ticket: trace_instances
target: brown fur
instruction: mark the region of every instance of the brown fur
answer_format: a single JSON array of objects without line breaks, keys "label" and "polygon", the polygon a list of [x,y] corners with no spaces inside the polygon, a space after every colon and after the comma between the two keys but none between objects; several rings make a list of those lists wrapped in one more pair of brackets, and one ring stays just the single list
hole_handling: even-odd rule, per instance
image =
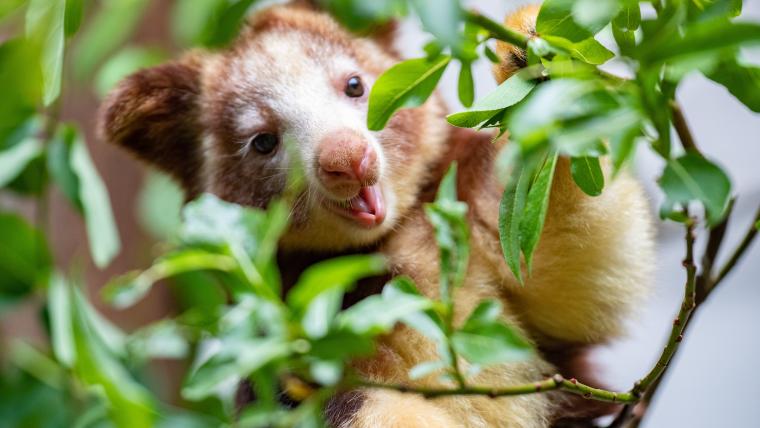
[{"label": "brown fur", "polygon": [[[296,202],[289,232],[282,238],[280,263],[288,284],[312,259],[349,251],[381,251],[388,257],[393,273],[411,275],[426,296],[438,296],[438,249],[421,205],[432,198],[440,178],[452,160],[459,162],[458,195],[468,206],[472,253],[465,285],[455,291],[456,308],[455,323],[461,323],[483,298],[497,298],[504,304],[503,318],[546,352],[526,361],[488,367],[469,382],[486,386],[501,386],[540,380],[558,370],[570,376],[587,370],[586,349],[622,335],[624,321],[630,318],[648,289],[652,263],[652,231],[647,204],[640,186],[624,172],[595,199],[580,192],[571,180],[567,159],[558,161],[544,232],[535,254],[533,270],[523,286],[519,285],[502,259],[498,235],[498,206],[503,187],[495,178],[493,162],[504,142],[491,143],[489,135],[446,127],[440,102],[435,97],[421,107],[399,111],[377,137],[387,159],[385,178],[395,193],[396,218],[375,234],[363,235],[326,213]],[[255,106],[258,115],[250,120],[264,122],[269,132],[285,128],[289,119],[280,111],[301,100],[288,98],[286,77],[308,78],[314,67],[328,70],[340,56],[352,58],[369,76],[377,76],[395,61],[392,52],[372,40],[353,37],[340,28],[328,15],[302,7],[275,7],[255,15],[232,48],[219,53],[192,54],[175,63],[141,72],[127,79],[105,103],[103,118],[105,138],[133,152],[140,158],[174,175],[190,192],[209,191],[232,202],[262,207],[285,189],[285,174],[271,160],[286,153],[276,153],[271,158],[240,156],[240,141],[251,135],[239,119],[249,106]],[[588,417],[603,413],[606,409],[589,409],[560,393],[539,394],[497,399],[469,396],[426,400],[412,394],[369,389],[337,395],[327,407],[328,421],[339,427],[546,427],[560,417]],[[412,381],[407,374],[416,364],[437,359],[436,344],[410,328],[399,326],[379,341],[376,356],[353,363],[357,371],[370,380],[421,386],[451,386],[434,376]],[[494,70],[500,81],[521,66],[519,58],[502,50],[503,66]],[[524,9],[508,21],[530,33],[536,8]],[[360,285],[354,297],[376,292],[383,281],[373,280]],[[279,43],[295,50],[273,51],[271,45]],[[336,83],[329,79],[319,84],[329,86]],[[287,99],[272,101],[273,93]]]}]

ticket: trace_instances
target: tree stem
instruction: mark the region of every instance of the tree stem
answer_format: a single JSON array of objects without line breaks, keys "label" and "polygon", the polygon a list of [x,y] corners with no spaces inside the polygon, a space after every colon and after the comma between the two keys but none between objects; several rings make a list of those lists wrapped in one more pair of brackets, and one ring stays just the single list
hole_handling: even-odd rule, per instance
[{"label": "tree stem", "polygon": [[685,150],[697,153],[702,157],[702,154],[698,147],[692,134],[682,110],[679,105],[675,100],[671,100],[669,104],[670,106],[673,118],[673,125]]},{"label": "tree stem", "polygon": [[489,31],[490,37],[499,40],[509,43],[522,49],[527,49],[528,43],[530,36],[505,26],[483,15],[476,11],[464,11],[464,17],[465,21],[479,26]]},{"label": "tree stem", "polygon": [[614,392],[591,387],[573,379],[567,380],[558,374],[540,381],[498,388],[473,386],[449,389],[445,388],[436,388],[414,387],[401,384],[388,384],[363,381],[358,382],[356,386],[371,388],[391,389],[401,392],[419,394],[427,398],[432,398],[456,395],[479,395],[493,398],[538,393],[554,390],[562,390],[591,399],[615,403],[633,403],[637,401],[636,397],[629,392]]},{"label": "tree stem", "polygon": [[759,206],[751,223],[743,239],[734,251],[725,265],[721,268],[717,277],[712,282],[711,286],[707,291],[708,293],[724,279],[731,271],[744,254],[757,235],[757,230],[755,225],[760,219],[760,206]]}]

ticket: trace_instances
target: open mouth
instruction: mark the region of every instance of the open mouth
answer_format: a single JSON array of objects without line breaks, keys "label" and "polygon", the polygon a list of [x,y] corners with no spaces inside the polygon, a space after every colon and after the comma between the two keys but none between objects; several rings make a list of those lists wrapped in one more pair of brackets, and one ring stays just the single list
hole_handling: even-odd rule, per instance
[{"label": "open mouth", "polygon": [[371,228],[381,225],[385,218],[386,212],[384,199],[379,185],[375,185],[361,188],[357,195],[350,199],[342,201],[337,201],[326,199],[323,200],[324,205],[332,211],[343,217],[348,219],[366,228]]}]

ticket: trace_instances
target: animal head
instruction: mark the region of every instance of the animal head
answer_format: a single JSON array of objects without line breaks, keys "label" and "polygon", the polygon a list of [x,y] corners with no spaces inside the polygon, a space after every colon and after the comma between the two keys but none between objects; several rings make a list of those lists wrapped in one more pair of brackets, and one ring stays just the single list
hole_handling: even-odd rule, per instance
[{"label": "animal head", "polygon": [[434,162],[446,137],[440,102],[432,99],[422,107],[399,111],[381,132],[369,131],[366,124],[369,91],[380,74],[398,60],[390,49],[377,39],[355,37],[344,30],[329,15],[306,7],[290,5],[268,8],[253,15],[234,44],[222,52],[190,52],[177,61],[140,71],[124,80],[108,97],[101,112],[101,132],[106,140],[119,145],[176,178],[191,196],[208,191],[226,200],[260,208],[285,191],[289,172],[298,167],[304,173],[306,185],[294,202],[290,228],[281,242],[285,247],[335,250],[372,243],[389,231],[415,202],[417,193],[430,164]]}]

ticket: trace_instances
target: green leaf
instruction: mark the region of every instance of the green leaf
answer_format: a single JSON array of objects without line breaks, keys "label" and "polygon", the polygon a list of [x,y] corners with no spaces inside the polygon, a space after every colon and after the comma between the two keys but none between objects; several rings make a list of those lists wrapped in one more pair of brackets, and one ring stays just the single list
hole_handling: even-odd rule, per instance
[{"label": "green leaf", "polygon": [[140,329],[129,336],[127,346],[131,358],[135,358],[139,361],[143,361],[149,358],[168,359],[178,359],[186,357],[190,350],[188,342],[184,335],[181,327],[176,321],[166,319],[156,322]]},{"label": "green leaf", "polygon": [[117,426],[152,427],[156,412],[154,399],[148,391],[132,377],[128,370],[121,363],[113,352],[113,343],[107,342],[114,340],[113,334],[117,332],[87,301],[79,290],[68,285],[73,298],[70,306],[76,352],[76,360],[73,372],[79,382],[86,386],[100,390],[109,403],[109,419]]},{"label": "green leaf", "polygon": [[572,18],[576,23],[590,31],[596,32],[610,23],[613,18],[617,15],[621,7],[619,0],[577,0],[572,6]]},{"label": "green leaf", "polygon": [[461,285],[466,275],[470,252],[469,237],[469,230],[466,218],[468,208],[466,203],[458,201],[457,194],[456,163],[453,163],[440,183],[435,202],[425,204],[425,212],[435,231],[435,237],[439,247],[440,263],[440,280],[441,298],[446,302],[451,296],[451,288]]},{"label": "green leaf", "polygon": [[7,149],[0,151],[0,187],[4,187],[22,173],[30,162],[39,157],[42,153],[42,142],[31,136],[24,139],[19,143]]},{"label": "green leaf", "polygon": [[758,220],[755,224],[755,228],[758,230],[760,230],[760,220]]},{"label": "green leaf", "polygon": [[371,355],[375,348],[371,337],[361,333],[357,333],[349,329],[339,328],[335,328],[326,335],[311,341],[311,348],[309,352],[309,356],[324,360],[346,360],[351,357]]},{"label": "green leaf", "polygon": [[65,12],[64,29],[65,36],[70,37],[74,35],[80,27],[82,21],[84,5],[84,0],[65,0],[66,6]]},{"label": "green leaf", "polygon": [[74,52],[72,63],[75,75],[81,79],[89,76],[104,59],[128,39],[138,24],[148,4],[148,0],[110,0],[106,2],[99,2],[99,7],[96,13],[88,20],[88,24],[78,39]]},{"label": "green leaf", "polygon": [[613,36],[619,48],[621,55],[630,56],[636,45],[636,40],[635,31],[626,30],[613,22],[612,28]]},{"label": "green leaf", "polygon": [[498,223],[500,242],[504,259],[517,280],[521,283],[523,282],[520,264],[521,245],[520,240],[520,226],[523,221],[523,217],[532,174],[532,168],[525,164],[513,172],[512,177],[503,194],[500,202]]},{"label": "green leaf", "polygon": [[49,143],[47,149],[47,168],[50,175],[61,191],[73,206],[79,213],[83,213],[84,209],[80,195],[80,184],[79,179],[72,167],[71,162],[71,155],[74,144],[77,144],[79,137],[78,131],[72,125],[64,125],[59,128],[54,137]]},{"label": "green leaf", "polygon": [[458,82],[458,94],[460,102],[466,107],[470,107],[472,105],[474,98],[474,83],[472,73],[471,64],[468,62],[462,62]]},{"label": "green leaf", "polygon": [[[580,25],[574,13],[576,0],[545,0],[542,4],[536,23],[536,30],[542,37],[549,36],[556,36],[564,38],[572,42],[578,42],[590,38],[604,27],[607,24],[598,20],[588,20],[584,25]],[[584,13],[586,9],[585,5],[582,9]]]},{"label": "green leaf", "polygon": [[387,286],[381,295],[376,295],[366,298],[339,314],[337,323],[340,327],[361,335],[375,335],[389,332],[397,322],[401,321],[410,315],[423,311],[432,307],[434,302],[424,297],[409,293],[401,292],[399,288],[391,290]]},{"label": "green leaf", "polygon": [[642,61],[649,64],[656,64],[679,57],[695,54],[706,54],[714,51],[760,43],[760,24],[744,22],[733,22],[720,18],[713,20],[695,23],[685,28],[681,34],[662,36],[647,43],[640,43],[636,56]]},{"label": "green leaf", "polygon": [[48,309],[50,316],[50,323],[52,347],[57,360],[65,366],[69,368],[73,367],[76,359],[76,345],[74,339],[74,335],[71,314],[73,313],[72,304],[72,298],[68,284],[64,278],[57,272],[52,275],[48,292]]},{"label": "green leaf", "polygon": [[6,0],[0,4],[0,22],[11,16],[15,13],[19,11],[19,9],[29,1],[27,0]]},{"label": "green leaf", "polygon": [[[349,29],[356,32],[364,32],[371,31],[381,25],[386,23],[393,18],[406,15],[407,11],[407,0],[387,0],[377,1],[355,0],[326,0],[318,2],[323,6],[337,19]],[[193,0],[188,0],[193,3]]]},{"label": "green leaf", "polygon": [[422,58],[403,61],[395,65],[383,73],[374,84],[370,94],[367,121],[368,128],[375,131],[383,129],[394,112],[401,108],[414,107],[423,104],[432,93],[451,59],[450,56],[442,55],[433,59]]},{"label": "green leaf", "polygon": [[638,29],[641,23],[641,13],[638,0],[623,0],[621,3],[619,12],[612,23],[620,29],[625,31],[632,32]]},{"label": "green leaf", "polygon": [[256,0],[235,0],[217,3],[220,7],[217,8],[213,17],[207,22],[200,39],[200,43],[209,47],[221,47],[226,45],[232,41],[238,34],[249,9]]},{"label": "green leaf", "polygon": [[2,240],[0,247],[0,309],[5,305],[14,302],[30,293],[37,287],[46,283],[52,266],[51,256],[44,235],[32,227],[22,218],[13,214],[0,212],[0,236]]},{"label": "green leaf", "polygon": [[120,81],[125,77],[140,69],[150,67],[158,64],[162,62],[167,58],[167,54],[161,49],[144,47],[129,46],[120,50],[107,60],[99,70],[95,78],[94,87],[99,96],[104,97]]},{"label": "green leaf", "polygon": [[214,254],[206,251],[188,249],[165,256],[157,261],[148,269],[142,272],[134,272],[112,279],[102,290],[104,298],[116,307],[122,309],[133,305],[145,296],[156,282],[184,273],[205,270],[212,270],[225,272],[231,271],[237,267],[236,261],[230,256]]},{"label": "green leaf", "polygon": [[500,64],[501,60],[498,56],[488,45],[484,43],[483,48],[484,54],[487,58],[490,61],[494,64]]},{"label": "green leaf", "polygon": [[285,357],[290,354],[290,347],[279,339],[269,338],[259,338],[257,339],[244,339],[229,340],[222,344],[220,351],[209,358],[189,374],[185,381],[181,393],[184,398],[193,401],[198,401],[213,394],[226,383],[233,379],[242,379],[247,377],[253,372],[275,360]]},{"label": "green leaf", "polygon": [[453,347],[457,353],[473,364],[480,364],[484,365],[525,360],[531,357],[534,352],[531,344],[512,328],[498,319],[501,313],[501,305],[496,300],[487,300],[480,303],[473,311],[465,322],[461,329],[454,332],[451,338]]},{"label": "green leaf", "polygon": [[181,224],[181,212],[185,200],[183,189],[168,176],[160,172],[150,171],[146,177],[138,198],[138,215],[141,225],[154,237],[163,240],[173,237],[179,229]]},{"label": "green leaf", "polygon": [[43,77],[43,104],[48,106],[57,99],[60,93],[64,53],[64,29],[66,6],[66,0],[30,0],[26,17],[26,32],[27,38],[33,40],[42,46],[41,66]]},{"label": "green leaf", "polygon": [[297,311],[303,311],[313,299],[325,292],[338,289],[344,291],[353,286],[359,279],[380,274],[386,271],[386,262],[384,256],[377,255],[352,255],[334,258],[313,265],[304,271],[295,285],[287,295],[287,301],[290,306]]},{"label": "green leaf", "polygon": [[498,86],[495,90],[476,102],[468,111],[451,114],[447,118],[448,122],[455,126],[471,128],[476,127],[494,116],[501,111],[523,100],[533,89],[536,85],[535,80],[529,78],[527,73],[517,73]]},{"label": "green leaf", "polygon": [[549,198],[555,170],[558,154],[549,154],[538,172],[528,192],[525,204],[524,213],[520,222],[520,247],[524,255],[527,268],[530,274],[532,265],[532,257],[539,240],[543,227],[549,202]]},{"label": "green leaf", "polygon": [[434,35],[439,43],[444,46],[450,46],[455,54],[460,50],[462,41],[460,32],[458,31],[462,20],[462,9],[458,0],[439,0],[435,1],[423,0],[410,0],[410,3],[421,21],[424,29]]},{"label": "green leaf", "polygon": [[571,174],[573,179],[580,189],[590,196],[596,196],[600,195],[604,187],[604,176],[598,157],[573,157],[571,160]]},{"label": "green leaf", "polygon": [[[403,316],[400,320],[405,324],[413,328],[427,337],[439,343],[445,342],[444,324],[434,309],[430,309],[423,312],[413,312]],[[410,277],[398,276],[390,280],[383,289],[383,293],[389,297],[393,297],[397,294],[402,294],[423,297]]]},{"label": "green leaf", "polygon": [[307,305],[301,320],[301,325],[307,337],[314,339],[325,336],[328,332],[333,321],[336,315],[340,309],[344,293],[344,290],[340,288],[334,288],[324,292],[317,296]]},{"label": "green leaf", "polygon": [[571,56],[589,64],[596,65],[600,65],[606,62],[610,59],[614,57],[613,53],[592,37],[576,42],[572,42],[564,38],[553,36],[543,36],[543,39],[550,43],[554,46],[562,49],[568,52]]},{"label": "green leaf", "polygon": [[640,135],[642,131],[637,127],[633,127],[628,129],[623,129],[619,132],[611,137],[610,142],[610,155],[613,167],[613,176],[619,172],[629,159],[633,158],[636,140]]},{"label": "green leaf", "polygon": [[595,80],[567,79],[552,80],[542,84],[524,101],[516,106],[508,118],[508,128],[510,132],[510,138],[521,147],[524,152],[528,153],[546,147],[553,137],[562,136],[565,126],[577,125],[580,119],[586,119],[598,117],[619,106],[618,95],[603,88]]},{"label": "green leaf", "polygon": [[497,320],[501,316],[503,309],[501,302],[495,299],[485,299],[479,303],[469,316],[461,329],[469,331],[476,329],[480,325],[491,323]]},{"label": "green leaf", "polygon": [[92,258],[98,267],[105,267],[118,253],[120,249],[120,241],[111,209],[109,196],[106,188],[92,162],[84,142],[80,137],[75,140],[71,149],[71,167],[79,180],[79,197],[83,205],[86,226]]},{"label": "green leaf", "polygon": [[760,68],[755,66],[740,64],[734,57],[721,62],[707,77],[724,86],[727,90],[752,111],[756,112],[760,112]]},{"label": "green leaf", "polygon": [[573,157],[598,156],[606,153],[606,148],[602,141],[612,139],[622,132],[634,132],[634,137],[640,133],[642,119],[639,111],[628,107],[623,107],[601,113],[584,120],[575,120],[573,124],[569,125],[552,137],[552,142],[555,148],[563,155]]},{"label": "green leaf", "polygon": [[694,153],[688,153],[678,158],[669,161],[658,183],[664,192],[668,203],[672,205],[679,204],[683,205],[693,201],[699,201],[704,206],[708,223],[714,225],[720,222],[724,216],[730,199],[731,185],[730,179],[721,168],[704,158]]},{"label": "green leaf", "polygon": [[[16,39],[10,39],[0,43],[0,92],[2,96],[0,100],[0,150],[12,146],[8,140],[13,139],[13,134],[18,134],[20,129],[27,127],[30,119],[34,115],[42,97],[42,70],[39,64],[39,53],[37,44],[21,38]],[[21,132],[24,137],[28,135],[27,131]]]}]

